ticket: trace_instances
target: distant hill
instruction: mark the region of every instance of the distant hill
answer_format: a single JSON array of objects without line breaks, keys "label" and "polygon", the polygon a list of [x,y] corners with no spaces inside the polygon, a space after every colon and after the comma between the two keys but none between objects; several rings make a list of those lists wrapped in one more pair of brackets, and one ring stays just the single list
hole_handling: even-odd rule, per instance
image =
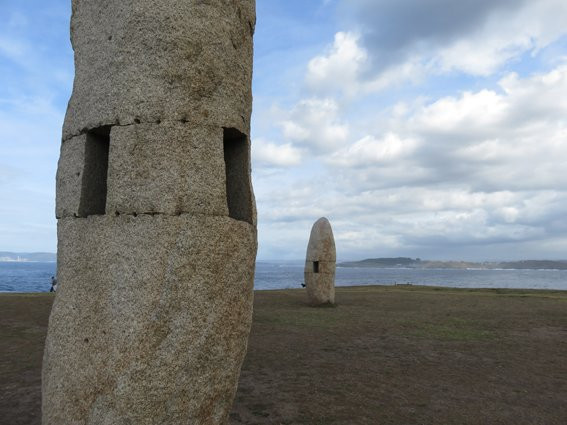
[{"label": "distant hill", "polygon": [[46,253],[42,252],[30,253],[3,252],[2,252],[0,250],[0,262],[56,262],[56,253]]},{"label": "distant hill", "polygon": [[415,259],[404,257],[397,257],[393,258],[381,258],[367,259],[359,261],[345,262],[336,264],[341,267],[362,267],[385,268],[408,268],[431,269],[552,269],[567,270],[567,261],[537,260],[527,260],[508,262],[477,262],[455,261],[440,261]]},{"label": "distant hill", "polygon": [[416,267],[422,261],[419,259],[415,259],[404,257],[396,257],[394,258],[379,258],[367,259],[359,261],[338,263],[338,265],[342,267],[383,267],[387,268],[394,267]]},{"label": "distant hill", "polygon": [[508,262],[504,262],[498,263],[499,268],[508,269],[554,269],[567,270],[567,261],[536,260],[522,260],[524,261]]}]

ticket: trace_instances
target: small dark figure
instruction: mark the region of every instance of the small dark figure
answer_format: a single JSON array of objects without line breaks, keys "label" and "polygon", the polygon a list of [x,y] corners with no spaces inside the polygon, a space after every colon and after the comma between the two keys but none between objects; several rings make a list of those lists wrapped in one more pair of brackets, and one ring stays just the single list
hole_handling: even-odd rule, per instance
[{"label": "small dark figure", "polygon": [[53,275],[51,278],[51,285],[50,292],[56,292],[57,288],[57,280]]},{"label": "small dark figure", "polygon": [[305,283],[301,283],[302,288],[303,287],[306,287],[306,284]]}]

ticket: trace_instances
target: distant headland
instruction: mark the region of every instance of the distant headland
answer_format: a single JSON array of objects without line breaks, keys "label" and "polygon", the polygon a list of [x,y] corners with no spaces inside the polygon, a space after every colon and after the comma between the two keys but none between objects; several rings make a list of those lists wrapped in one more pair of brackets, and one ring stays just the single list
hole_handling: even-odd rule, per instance
[{"label": "distant headland", "polygon": [[54,253],[39,252],[31,253],[4,252],[0,251],[0,262],[56,262],[56,254]]},{"label": "distant headland", "polygon": [[548,269],[567,270],[567,260],[558,261],[548,260],[529,260],[498,262],[478,262],[421,260],[420,258],[396,257],[394,258],[374,258],[356,261],[338,263],[337,266],[342,267],[361,267],[384,268],[405,268],[428,269],[537,269]]}]

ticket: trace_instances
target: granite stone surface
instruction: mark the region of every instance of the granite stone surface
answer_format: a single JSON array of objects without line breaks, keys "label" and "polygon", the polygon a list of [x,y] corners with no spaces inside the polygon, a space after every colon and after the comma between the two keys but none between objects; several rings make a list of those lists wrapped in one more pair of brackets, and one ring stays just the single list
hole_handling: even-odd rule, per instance
[{"label": "granite stone surface", "polygon": [[57,175],[56,215],[58,219],[58,290],[51,314],[44,354],[42,384],[42,417],[44,425],[227,424],[251,325],[255,258],[257,246],[255,201],[251,183],[250,138],[252,47],[255,18],[255,0],[72,0],[71,38],[75,54],[75,81],[64,124],[61,151]]},{"label": "granite stone surface", "polygon": [[98,1],[74,0],[71,24],[71,38],[74,51],[76,72],[73,91],[64,124],[63,140],[89,129],[109,125],[126,125],[138,122],[183,121],[235,128],[248,135],[251,115],[252,35],[255,27],[255,0],[217,0],[213,1],[193,0],[102,0]]},{"label": "granite stone surface", "polygon": [[323,217],[316,221],[312,228],[307,249],[304,276],[309,303],[314,306],[335,303],[335,282],[336,260],[336,251],[334,238],[331,226],[328,220]]},{"label": "granite stone surface", "polygon": [[60,155],[56,179],[57,190],[56,193],[56,217],[58,218],[67,216],[72,217],[77,216],[79,213],[85,153],[85,148],[87,135],[85,134],[70,139],[61,145]]},{"label": "granite stone surface", "polygon": [[225,217],[141,215],[133,216],[92,216],[84,219],[66,218],[59,220],[59,287],[50,321],[50,334],[46,342],[42,389],[48,396],[44,405],[44,424],[225,424],[236,388],[241,363],[244,357],[252,314],[252,296],[256,235],[252,225]]},{"label": "granite stone surface", "polygon": [[175,122],[163,122],[159,124],[139,124],[112,128],[109,158],[107,212],[112,213],[130,214],[135,213],[160,213],[172,215],[187,213],[210,215],[228,215],[225,164],[223,157],[223,129],[218,127],[192,126],[187,123]]}]

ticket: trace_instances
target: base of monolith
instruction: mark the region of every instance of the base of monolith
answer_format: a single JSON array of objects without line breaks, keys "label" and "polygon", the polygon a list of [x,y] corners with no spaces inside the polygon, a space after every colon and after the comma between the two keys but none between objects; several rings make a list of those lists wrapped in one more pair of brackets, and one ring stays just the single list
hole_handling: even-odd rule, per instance
[{"label": "base of monolith", "polygon": [[313,306],[331,305],[335,303],[335,263],[318,261],[318,271],[316,274],[313,270],[313,261],[307,261],[304,272],[304,276],[309,304]]},{"label": "base of monolith", "polygon": [[59,221],[59,252],[60,288],[51,314],[43,368],[43,425],[82,424],[120,425],[133,424],[226,424],[236,390],[240,367],[244,357],[251,322],[256,234],[253,225],[226,217],[145,215],[121,216],[93,216],[84,219],[64,218]]}]

